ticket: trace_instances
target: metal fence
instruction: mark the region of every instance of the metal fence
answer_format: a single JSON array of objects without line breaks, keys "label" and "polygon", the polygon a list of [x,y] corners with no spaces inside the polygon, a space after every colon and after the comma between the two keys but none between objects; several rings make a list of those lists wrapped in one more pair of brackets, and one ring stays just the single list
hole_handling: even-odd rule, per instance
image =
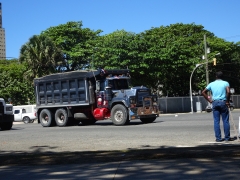
[{"label": "metal fence", "polygon": [[[190,97],[163,97],[158,99],[158,102],[161,113],[178,113],[191,112],[191,104]],[[193,111],[196,112],[200,110],[205,111],[206,108],[208,104],[206,100],[205,100],[203,96],[193,96]],[[231,99],[233,100],[233,104],[235,105],[235,108],[240,108],[240,95],[231,95]],[[200,104],[200,108],[199,106]]]}]

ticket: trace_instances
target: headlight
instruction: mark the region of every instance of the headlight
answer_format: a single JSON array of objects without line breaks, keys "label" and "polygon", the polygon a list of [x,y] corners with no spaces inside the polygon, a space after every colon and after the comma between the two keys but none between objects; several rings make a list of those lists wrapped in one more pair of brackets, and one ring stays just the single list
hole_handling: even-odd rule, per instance
[{"label": "headlight", "polygon": [[130,100],[130,104],[136,104],[136,100],[134,96],[133,96],[129,98]]}]

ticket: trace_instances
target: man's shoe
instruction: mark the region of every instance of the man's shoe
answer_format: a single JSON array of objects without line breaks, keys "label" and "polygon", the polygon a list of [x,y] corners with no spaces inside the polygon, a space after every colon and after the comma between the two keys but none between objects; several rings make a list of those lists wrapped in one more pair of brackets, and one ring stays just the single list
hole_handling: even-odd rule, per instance
[{"label": "man's shoe", "polygon": [[216,142],[222,142],[224,140],[222,139],[216,139]]},{"label": "man's shoe", "polygon": [[236,139],[234,138],[228,138],[230,139],[225,139],[226,142],[233,141]]}]

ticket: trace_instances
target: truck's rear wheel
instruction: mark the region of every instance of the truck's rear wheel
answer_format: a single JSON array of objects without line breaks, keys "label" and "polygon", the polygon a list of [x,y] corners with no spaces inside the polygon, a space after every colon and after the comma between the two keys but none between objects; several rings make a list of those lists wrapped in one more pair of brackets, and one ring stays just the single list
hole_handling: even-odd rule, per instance
[{"label": "truck's rear wheel", "polygon": [[50,111],[47,109],[43,109],[40,113],[39,117],[41,125],[44,127],[48,127],[52,126],[54,121],[53,120],[53,116],[51,112],[52,111]]},{"label": "truck's rear wheel", "polygon": [[126,107],[120,104],[118,104],[114,106],[111,111],[111,119],[114,125],[115,125],[119,126],[124,125],[128,123],[128,115]]},{"label": "truck's rear wheel", "polygon": [[151,123],[155,121],[156,119],[156,117],[151,117],[153,118],[141,118],[139,119],[143,122],[141,123]]},{"label": "truck's rear wheel", "polygon": [[13,122],[3,122],[5,123],[0,123],[0,126],[1,130],[10,130],[12,128]]},{"label": "truck's rear wheel", "polygon": [[28,116],[24,116],[26,117],[23,117],[23,121],[25,124],[30,123],[30,118]]},{"label": "truck's rear wheel", "polygon": [[65,109],[62,108],[58,109],[55,113],[55,120],[57,125],[61,127],[66,126],[68,122],[68,118],[67,111]]}]

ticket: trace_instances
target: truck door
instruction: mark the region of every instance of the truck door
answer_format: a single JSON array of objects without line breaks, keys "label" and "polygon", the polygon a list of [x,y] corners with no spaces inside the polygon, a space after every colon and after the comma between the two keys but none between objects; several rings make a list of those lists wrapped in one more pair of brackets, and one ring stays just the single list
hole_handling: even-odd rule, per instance
[{"label": "truck door", "polygon": [[16,109],[15,111],[14,109],[14,121],[21,121],[22,119],[21,114],[22,114],[20,109]]}]

